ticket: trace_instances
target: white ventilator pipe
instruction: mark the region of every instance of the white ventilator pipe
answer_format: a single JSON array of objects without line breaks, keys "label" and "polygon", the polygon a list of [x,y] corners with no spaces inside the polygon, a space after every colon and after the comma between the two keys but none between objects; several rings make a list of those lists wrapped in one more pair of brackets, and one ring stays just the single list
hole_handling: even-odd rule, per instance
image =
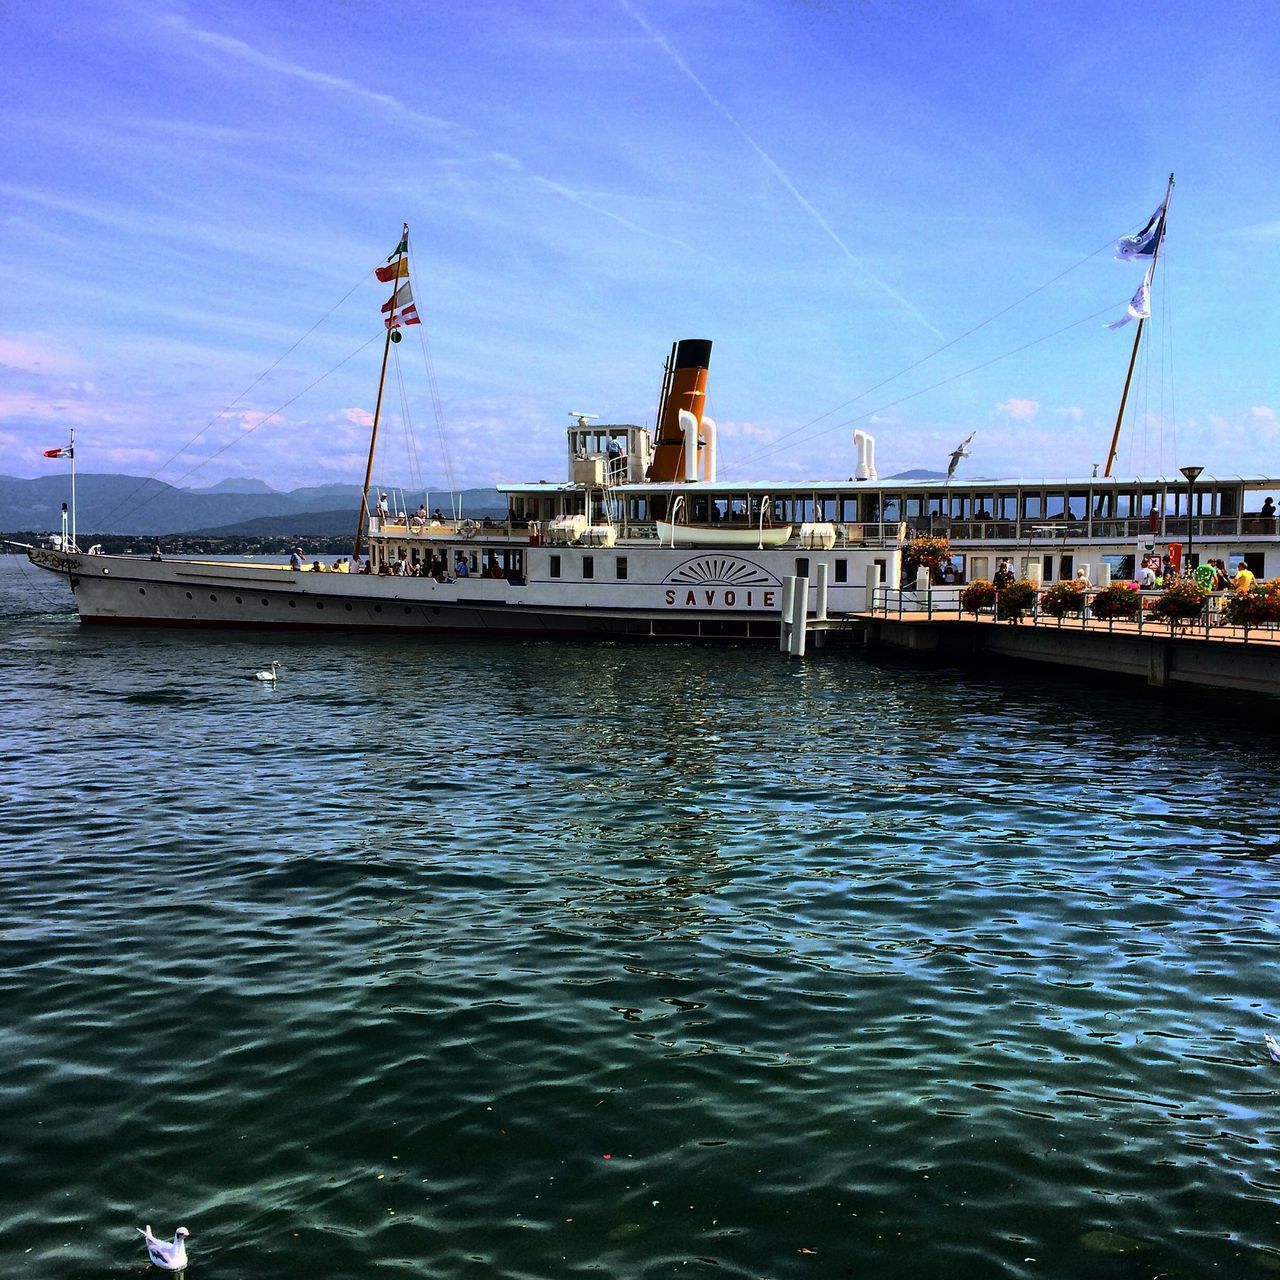
[{"label": "white ventilator pipe", "polygon": [[686,482],[696,482],[698,478],[698,419],[687,410],[679,410],[679,422],[684,434],[684,446],[685,478]]},{"label": "white ventilator pipe", "polygon": [[858,428],[853,434],[853,443],[857,457],[855,478],[860,481],[873,481],[878,478],[874,460],[875,444],[874,437]]},{"label": "white ventilator pipe", "polygon": [[704,416],[701,423],[702,437],[700,452],[700,464],[701,478],[705,481],[714,483],[717,479],[717,428],[714,419]]}]

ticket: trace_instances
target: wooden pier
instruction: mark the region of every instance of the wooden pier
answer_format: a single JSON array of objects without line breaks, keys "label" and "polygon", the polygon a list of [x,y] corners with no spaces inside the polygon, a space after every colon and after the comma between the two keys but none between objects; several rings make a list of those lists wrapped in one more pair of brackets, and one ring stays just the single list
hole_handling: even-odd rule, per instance
[{"label": "wooden pier", "polygon": [[868,650],[902,651],[951,659],[967,658],[988,663],[1010,660],[1132,677],[1152,687],[1200,686],[1280,696],[1280,634],[1271,629],[1244,629],[1198,622],[1172,626],[1147,619],[1130,622],[1029,616],[1018,622],[949,611],[917,610],[850,614],[808,624],[815,648],[837,638],[862,644]]}]

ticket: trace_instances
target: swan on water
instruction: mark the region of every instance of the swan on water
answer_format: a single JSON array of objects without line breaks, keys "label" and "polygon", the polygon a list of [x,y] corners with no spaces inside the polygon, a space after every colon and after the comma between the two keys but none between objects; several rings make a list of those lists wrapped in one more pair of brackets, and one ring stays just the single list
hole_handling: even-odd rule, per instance
[{"label": "swan on water", "polygon": [[185,1243],[190,1234],[184,1226],[179,1226],[171,1243],[157,1239],[152,1235],[149,1223],[145,1228],[137,1229],[144,1237],[151,1263],[160,1268],[171,1271],[180,1271],[188,1265]]},{"label": "swan on water", "polygon": [[277,660],[272,660],[270,666],[270,670],[255,672],[255,679],[263,682],[276,683],[279,664]]}]

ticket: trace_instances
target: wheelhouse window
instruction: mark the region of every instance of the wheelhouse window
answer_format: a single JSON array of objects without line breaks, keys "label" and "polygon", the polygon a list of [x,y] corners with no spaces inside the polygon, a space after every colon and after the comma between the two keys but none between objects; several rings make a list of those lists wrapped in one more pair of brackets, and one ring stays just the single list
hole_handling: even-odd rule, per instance
[{"label": "wheelhouse window", "polygon": [[628,576],[628,564],[627,557],[620,555],[616,557],[615,564],[616,578],[619,580],[626,580]]},{"label": "wheelhouse window", "polygon": [[847,583],[848,579],[848,561],[844,558],[837,558],[834,563],[834,581],[837,583]]},{"label": "wheelhouse window", "polygon": [[582,578],[585,580],[594,578],[594,557],[589,555],[584,555],[582,559]]},{"label": "wheelhouse window", "polygon": [[549,558],[549,576],[552,578],[560,578],[561,574],[561,557],[557,554],[552,554]]}]

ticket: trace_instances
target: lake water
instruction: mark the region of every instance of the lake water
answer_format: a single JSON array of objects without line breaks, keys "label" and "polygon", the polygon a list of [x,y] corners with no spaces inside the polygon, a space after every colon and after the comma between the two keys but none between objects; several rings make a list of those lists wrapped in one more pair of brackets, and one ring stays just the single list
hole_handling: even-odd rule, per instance
[{"label": "lake water", "polygon": [[[1280,1273],[1280,1074],[1262,1044],[1277,1017],[1277,720],[1238,701],[1164,700],[1142,688],[870,663],[851,653],[788,661],[774,651],[80,629],[63,585],[0,556],[0,1117],[0,1275],[50,1278],[138,1275],[146,1263],[134,1226],[189,1227],[193,1277],[772,1277],[1267,1277]],[[275,689],[249,678],[274,656],[283,666]]]}]

